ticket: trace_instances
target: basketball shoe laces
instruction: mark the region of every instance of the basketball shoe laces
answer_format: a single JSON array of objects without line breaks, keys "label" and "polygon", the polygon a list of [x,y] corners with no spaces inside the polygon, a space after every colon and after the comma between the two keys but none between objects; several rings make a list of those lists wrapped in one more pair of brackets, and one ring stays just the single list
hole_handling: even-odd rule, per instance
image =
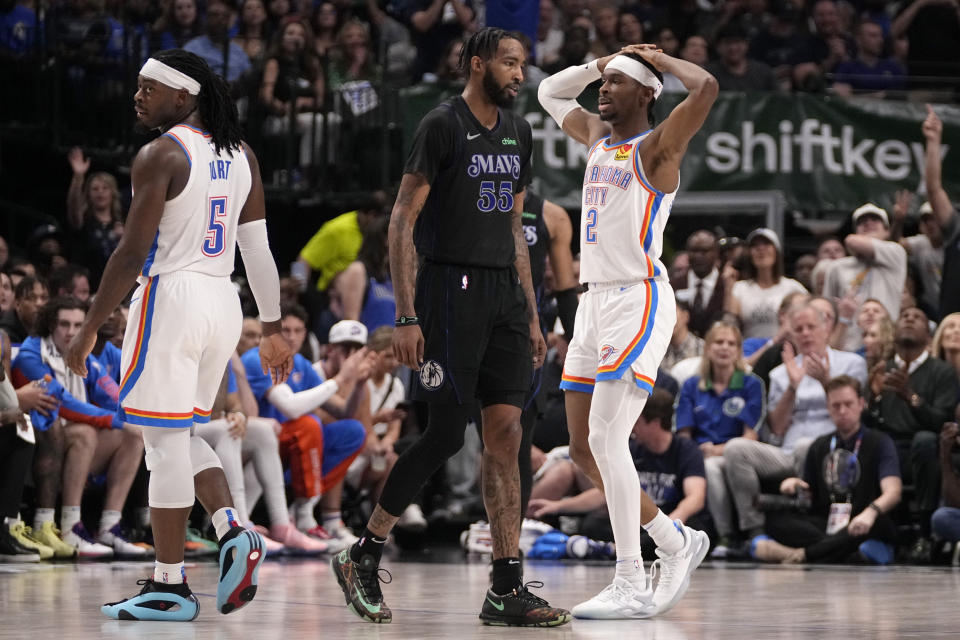
[{"label": "basketball shoe laces", "polygon": [[653,583],[656,575],[659,574],[659,580],[657,583],[656,589],[658,590],[662,587],[669,587],[675,575],[675,565],[672,563],[662,563],[661,559],[657,559],[651,566],[651,584]]},{"label": "basketball shoe laces", "polygon": [[[380,583],[388,584],[392,582],[392,575],[386,568],[378,567],[373,570],[363,570],[357,567],[357,576],[367,601],[373,603],[381,603],[383,599]],[[380,574],[385,574],[385,578]]]},{"label": "basketball shoe laces", "polygon": [[548,602],[529,591],[529,587],[538,588],[542,588],[545,584],[541,581],[531,581],[523,584],[519,589],[514,589],[514,593],[517,598],[526,603],[533,605],[531,608],[549,607]]}]

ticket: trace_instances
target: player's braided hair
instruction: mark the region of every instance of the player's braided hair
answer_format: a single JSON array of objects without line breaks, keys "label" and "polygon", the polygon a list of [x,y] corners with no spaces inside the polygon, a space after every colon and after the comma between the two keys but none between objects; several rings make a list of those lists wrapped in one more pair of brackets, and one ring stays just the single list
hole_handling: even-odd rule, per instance
[{"label": "player's braided hair", "polygon": [[[663,74],[650,63],[635,53],[624,53],[626,54],[621,54],[639,62],[648,68],[657,78],[663,84]],[[651,100],[647,106],[648,122],[651,129],[655,124],[655,119],[653,111],[656,102],[656,98],[651,98]]]},{"label": "player's braided hair", "polygon": [[473,34],[466,42],[461,50],[459,61],[459,69],[469,76],[470,72],[470,62],[473,56],[478,56],[484,60],[490,60],[495,54],[502,39],[520,39],[518,34],[494,27],[486,27]]},{"label": "player's braided hair", "polygon": [[197,99],[197,107],[204,126],[210,133],[217,153],[222,150],[241,149],[242,132],[236,107],[230,95],[229,85],[222,77],[218,76],[204,60],[195,54],[179,49],[171,49],[154,53],[152,57],[196,80],[201,86]]}]

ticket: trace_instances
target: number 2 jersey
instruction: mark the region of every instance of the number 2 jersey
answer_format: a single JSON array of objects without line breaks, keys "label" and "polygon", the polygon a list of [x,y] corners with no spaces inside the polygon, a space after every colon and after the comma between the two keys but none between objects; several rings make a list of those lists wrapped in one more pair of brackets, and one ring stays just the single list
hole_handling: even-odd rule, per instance
[{"label": "number 2 jersey", "polygon": [[186,124],[178,124],[162,135],[177,143],[184,153],[190,166],[189,178],[181,193],[166,202],[159,227],[141,274],[148,277],[180,271],[198,272],[214,276],[228,277],[233,272],[238,220],[252,185],[251,169],[244,150],[221,148],[220,153],[216,152],[210,135]]},{"label": "number 2 jersey", "polygon": [[415,135],[404,172],[421,174],[431,185],[430,193],[415,225],[414,240],[420,257],[434,262],[485,267],[506,267],[514,264],[515,248],[512,229],[512,213],[515,195],[523,191],[531,180],[532,135],[530,126],[522,117],[507,110],[499,109],[498,124],[492,129],[482,127],[461,96],[456,96],[440,104],[423,118]]},{"label": "number 2 jersey", "polygon": [[638,148],[650,131],[648,131],[610,147],[609,136],[597,141],[589,150],[584,178],[580,242],[581,252],[580,282],[598,284],[619,281],[635,281],[653,278],[667,278],[667,270],[660,260],[664,230],[676,192],[664,193],[651,186],[643,170]]}]

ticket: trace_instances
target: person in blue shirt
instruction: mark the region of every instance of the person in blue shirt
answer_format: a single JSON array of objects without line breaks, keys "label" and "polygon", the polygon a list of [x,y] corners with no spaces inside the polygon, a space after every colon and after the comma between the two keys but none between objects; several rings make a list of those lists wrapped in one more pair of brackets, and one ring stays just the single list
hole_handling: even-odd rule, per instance
[{"label": "person in blue shirt", "polygon": [[[36,322],[37,334],[24,341],[12,365],[12,376],[16,387],[50,376],[47,383],[49,391],[58,397],[59,407],[47,417],[31,415],[36,430],[37,448],[34,466],[37,494],[36,530],[39,540],[54,549],[58,556],[101,557],[117,554],[143,558],[148,551],[127,541],[120,530],[120,515],[143,456],[143,441],[138,429],[125,426],[116,413],[119,391],[116,381],[107,374],[97,358],[91,355],[86,360],[87,376],[82,378],[67,369],[62,356],[86,317],[86,304],[72,297],[61,296],[53,299],[40,312]],[[103,512],[96,538],[88,532],[80,518],[81,499],[88,475],[105,473],[108,478]],[[61,524],[62,540],[54,527],[53,518],[57,494],[62,491]]]},{"label": "person in blue shirt", "polygon": [[724,479],[723,466],[723,451],[726,442],[737,437],[758,440],[757,433],[766,416],[766,395],[763,382],[759,377],[747,372],[742,353],[742,337],[738,328],[730,324],[715,323],[706,334],[699,375],[692,376],[684,384],[678,397],[675,420],[678,436],[691,438],[697,443],[704,456],[707,481],[708,508],[716,526],[719,538],[713,557],[726,557],[735,534],[733,505]]},{"label": "person in blue shirt", "polygon": [[880,93],[890,90],[906,90],[907,75],[905,69],[895,58],[883,58],[884,44],[884,34],[882,26],[870,19],[865,19],[858,25],[856,34],[857,55],[855,59],[840,62],[834,69],[834,91],[843,96],[848,96],[854,93]]},{"label": "person in blue shirt", "polygon": [[258,401],[260,417],[276,419],[282,426],[279,440],[281,455],[290,467],[295,498],[292,510],[298,528],[324,540],[335,549],[338,541],[344,546],[347,541],[338,536],[335,540],[314,520],[313,511],[321,494],[339,494],[347,469],[364,447],[367,436],[363,423],[352,418],[323,424],[316,413],[322,406],[331,409],[333,414],[340,415],[360,400],[364,381],[371,371],[366,349],[361,348],[345,359],[336,375],[324,381],[308,360],[298,353],[306,337],[307,313],[298,305],[282,305],[281,322],[283,336],[295,353],[293,370],[286,382],[274,385],[269,376],[264,375],[259,362],[259,348],[251,349],[241,356],[252,392]]},{"label": "person in blue shirt", "polygon": [[[251,69],[251,63],[246,53],[240,45],[229,40],[229,25],[230,9],[223,0],[211,0],[207,6],[207,18],[206,33],[189,41],[183,46],[183,50],[196,54],[205,60],[216,73],[233,85],[242,75]],[[224,57],[225,45],[227,57]]]}]

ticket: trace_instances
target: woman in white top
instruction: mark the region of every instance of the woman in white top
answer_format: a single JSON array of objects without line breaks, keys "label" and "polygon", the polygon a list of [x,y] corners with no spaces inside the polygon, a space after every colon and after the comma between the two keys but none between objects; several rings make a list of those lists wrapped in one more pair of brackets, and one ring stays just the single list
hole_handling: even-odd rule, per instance
[{"label": "woman in white top", "polygon": [[784,297],[793,292],[807,292],[798,281],[783,276],[784,268],[780,241],[773,229],[759,228],[751,232],[747,238],[749,257],[744,273],[739,273],[729,264],[725,266],[722,276],[726,284],[724,309],[738,316],[742,324],[744,338],[772,338],[778,331],[778,309]]}]

